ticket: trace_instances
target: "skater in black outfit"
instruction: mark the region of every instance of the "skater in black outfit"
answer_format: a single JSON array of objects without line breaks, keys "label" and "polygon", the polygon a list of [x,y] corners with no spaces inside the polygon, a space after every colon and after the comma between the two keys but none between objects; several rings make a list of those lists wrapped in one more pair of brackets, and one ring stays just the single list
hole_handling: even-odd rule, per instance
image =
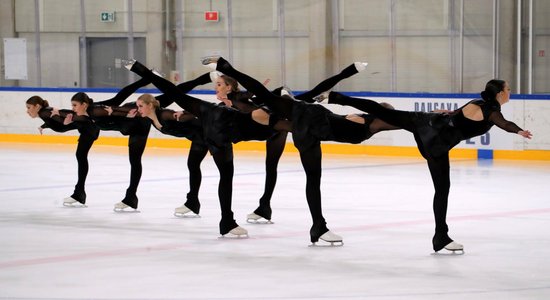
[{"label": "skater in black outfit", "polygon": [[[247,221],[251,223],[271,223],[272,210],[270,204],[277,178],[277,166],[284,150],[288,134],[288,131],[280,131],[266,140],[266,158],[265,162],[266,170],[266,174],[264,192],[260,199],[258,208],[252,213],[248,214]],[[220,75],[215,82],[215,88],[217,99],[221,101],[226,105],[244,112],[251,112],[258,109],[258,105],[254,104],[251,100],[253,94],[249,91],[240,91],[238,87],[238,82],[233,78],[227,75]],[[314,102],[313,98],[323,92],[332,88],[342,80],[365,70],[367,63],[356,62],[343,70],[339,73],[323,81],[311,90],[293,97],[296,99],[308,102]],[[279,87],[271,92],[277,95],[282,95],[292,93],[285,87]]]},{"label": "skater in black outfit", "polygon": [[[191,211],[197,215],[200,210],[200,204],[198,195],[202,179],[202,174],[200,169],[200,165],[208,151],[207,145],[202,138],[202,130],[196,127],[201,125],[196,121],[188,123],[174,122],[172,118],[174,111],[164,109],[159,120],[169,123],[163,125],[161,132],[170,135],[178,137],[188,137],[192,142],[188,157],[187,164],[189,172],[189,191],[187,194],[187,200],[184,205],[175,209],[175,216],[181,216]],[[111,106],[107,108],[111,110],[110,115],[120,117],[135,117],[138,108],[136,103],[128,103],[123,106]],[[197,78],[177,85],[177,88],[186,93],[198,86],[212,82],[211,73],[205,73]],[[159,105],[159,109],[163,109],[175,102],[173,98],[166,94],[162,94],[155,97]],[[150,83],[148,80],[142,79],[145,83]],[[152,120],[146,118],[150,124]],[[120,103],[109,103],[115,105]]]},{"label": "skater in black outfit", "polygon": [[163,78],[156,75],[137,61],[130,61],[125,67],[146,79],[151,81],[157,88],[170,97],[181,107],[186,111],[197,117],[200,122],[203,131],[203,135],[220,173],[220,179],[218,191],[221,209],[220,234],[224,235],[229,233],[234,236],[247,236],[247,231],[235,222],[231,208],[233,171],[234,173],[232,143],[249,140],[265,140],[277,132],[276,118],[272,118],[263,110],[257,109],[249,113],[244,113],[226,106],[221,106],[187,95],[170,82]]},{"label": "skater in black outfit", "polygon": [[[124,198],[121,202],[115,204],[114,210],[118,212],[124,211],[129,207],[135,210],[138,206],[137,190],[142,173],[142,169],[141,158],[145,149],[147,139],[150,129],[150,122],[142,118],[135,118],[131,119],[120,116],[110,116],[111,110],[107,109],[112,106],[118,106],[139,88],[150,83],[142,79],[121,89],[117,95],[111,99],[99,102],[93,102],[86,93],[80,92],[76,93],[71,99],[72,105],[88,103],[86,112],[81,115],[77,114],[71,119],[65,121],[78,123],[90,117],[101,130],[117,131],[124,135],[129,136],[128,144],[129,154],[129,159],[131,167],[130,174],[130,182]],[[127,104],[131,106],[136,104]]]},{"label": "skater in black outfit", "polygon": [[[302,96],[303,102],[276,95],[267,90],[261,83],[247,75],[235,70],[227,61],[220,57],[211,57],[203,61],[204,65],[215,64],[217,70],[234,78],[256,97],[252,99],[258,104],[265,105],[276,114],[292,122],[291,128],[294,143],[300,152],[301,161],[307,177],[306,188],[306,196],[313,222],[310,232],[311,242],[316,243],[319,239],[334,244],[343,244],[341,237],[328,230],[322,213],[320,184],[322,171],[321,166],[322,157],[320,143],[322,141],[333,141],[349,143],[359,143],[369,138],[374,134],[383,130],[392,130],[397,128],[368,115],[354,116],[344,116],[335,114],[320,105],[307,103],[314,102],[313,97],[319,92],[323,91],[323,86],[316,88]],[[366,64],[360,64],[364,68]],[[357,65],[353,68],[358,70]]]},{"label": "skater in black outfit", "polygon": [[89,168],[87,156],[92,145],[99,135],[99,128],[88,118],[77,124],[64,124],[65,117],[74,113],[70,110],[56,110],[48,105],[50,104],[39,96],[33,96],[26,101],[27,114],[32,118],[40,117],[45,123],[38,128],[42,135],[42,129],[49,128],[57,132],[66,132],[72,130],[78,130],[80,134],[75,155],[78,163],[78,179],[73,194],[63,200],[63,206],[75,206],[79,202],[83,207],[86,202],[85,183]]},{"label": "skater in black outfit", "polygon": [[421,154],[427,161],[435,190],[433,205],[435,220],[435,234],[432,241],[433,248],[436,252],[445,249],[452,251],[463,251],[463,245],[454,242],[448,235],[448,227],[446,220],[448,197],[450,186],[450,174],[449,151],[461,141],[486,133],[494,124],[505,131],[518,134],[525,138],[531,139],[532,135],[529,130],[523,130],[514,123],[506,120],[501,113],[501,106],[509,101],[510,89],[506,81],[494,79],[487,82],[485,89],[481,94],[482,99],[472,100],[457,110],[447,113],[433,113],[390,110],[371,100],[354,98],[331,91],[328,97],[328,103],[347,105],[372,114],[388,123],[408,131],[413,134]]}]

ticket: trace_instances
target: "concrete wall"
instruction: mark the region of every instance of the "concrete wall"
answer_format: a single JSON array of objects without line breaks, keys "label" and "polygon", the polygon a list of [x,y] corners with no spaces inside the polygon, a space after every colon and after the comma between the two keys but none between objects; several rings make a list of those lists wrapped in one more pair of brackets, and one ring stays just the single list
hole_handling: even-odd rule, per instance
[{"label": "concrete wall", "polygon": [[[492,25],[493,0],[464,0],[465,28],[463,67],[464,74],[462,87],[458,86],[455,76],[459,66],[456,21],[449,18],[451,10],[457,13],[459,1],[405,0],[339,0],[339,21],[337,33],[332,31],[333,2],[328,0],[284,1],[285,36],[285,66],[281,68],[281,57],[276,0],[232,0],[233,52],[232,62],[242,70],[259,79],[271,78],[272,88],[284,83],[297,90],[305,90],[353,61],[369,60],[369,77],[352,78],[340,84],[338,88],[344,91],[451,92],[478,92],[479,83],[497,77],[508,80],[512,87],[516,87],[516,0],[499,0],[499,69],[497,74],[492,73]],[[203,71],[199,63],[200,57],[210,54],[229,55],[227,35],[227,1],[181,1],[182,11],[174,13],[177,0],[133,0],[133,28],[135,36],[146,38],[147,65],[160,68],[167,74],[176,67],[176,58],[183,60],[182,81],[193,78]],[[42,86],[67,87],[80,86],[79,38],[80,34],[80,1],[68,0],[40,0],[39,21],[41,36]],[[0,77],[0,84],[4,86],[36,86],[35,29],[34,0],[1,0],[0,5],[0,37],[26,37],[28,48],[29,79],[24,81],[7,81]],[[90,37],[127,37],[128,0],[97,0],[85,2],[86,35]],[[549,59],[550,39],[549,1],[535,0],[534,92],[550,93]],[[175,41],[176,18],[182,18],[183,42],[179,49],[167,45],[166,40]],[[99,21],[99,13],[113,10],[116,14],[116,23],[104,23]],[[205,22],[203,15],[206,10],[220,11],[220,22]],[[522,87],[526,90],[527,69],[525,52],[522,67]],[[390,3],[395,3],[393,9],[395,22],[390,26]],[[339,33],[338,49],[334,48],[332,36]],[[526,43],[526,22],[524,17],[523,45]],[[395,41],[389,39],[390,28],[395,33]],[[182,51],[182,57],[176,57],[176,50]],[[286,71],[285,82],[282,77],[282,70]]]}]

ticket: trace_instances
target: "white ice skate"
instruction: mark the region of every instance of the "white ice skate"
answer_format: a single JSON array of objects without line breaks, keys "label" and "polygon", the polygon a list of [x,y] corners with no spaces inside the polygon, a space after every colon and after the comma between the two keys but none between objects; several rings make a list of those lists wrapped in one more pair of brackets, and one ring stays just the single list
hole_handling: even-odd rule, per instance
[{"label": "white ice skate", "polygon": [[217,63],[219,59],[219,56],[206,56],[201,58],[201,63],[206,67],[210,69],[215,71],[217,66]]},{"label": "white ice skate", "polygon": [[181,206],[176,208],[175,207],[174,214],[176,217],[185,218],[198,218],[201,216],[197,214],[196,214],[184,204],[184,205]]},{"label": "white ice skate", "polygon": [[316,244],[318,243],[314,242],[309,246],[312,247],[337,247],[342,246],[344,245],[342,237],[330,231],[329,231],[319,237],[319,240],[324,242],[326,243],[320,244]]},{"label": "white ice skate", "polygon": [[75,199],[71,197],[68,197],[63,199],[63,206],[68,207],[79,208],[83,208],[87,207],[86,205],[79,202]]},{"label": "white ice skate", "polygon": [[447,250],[442,252],[441,250],[434,253],[436,255],[463,255],[464,253],[464,246],[461,244],[457,243],[453,241],[445,246],[442,250]]},{"label": "white ice skate", "polygon": [[126,69],[131,70],[132,66],[136,63],[136,60],[135,59],[132,59],[128,60],[121,60],[122,65],[126,68]]},{"label": "white ice skate", "polygon": [[324,104],[328,104],[329,95],[330,91],[326,91],[314,97],[313,98],[314,101],[318,103]]},{"label": "white ice skate", "polygon": [[237,227],[231,230],[226,234],[221,236],[221,238],[248,238],[248,231],[245,229],[239,226],[237,226]]},{"label": "white ice skate", "polygon": [[223,75],[221,72],[217,71],[213,71],[209,73],[210,78],[213,83],[215,83],[220,76]]},{"label": "white ice skate", "polygon": [[294,95],[291,89],[286,86],[283,86],[280,93],[281,96],[288,96],[292,98],[294,98]]},{"label": "white ice skate", "polygon": [[134,209],[127,205],[122,202],[118,202],[120,203],[116,203],[114,207],[114,211],[120,213],[139,213],[140,211],[136,209]]},{"label": "white ice skate", "polygon": [[[464,254],[464,246],[454,241],[449,243],[442,249],[444,249],[450,252],[447,252],[447,254],[461,255]],[[436,252],[436,253],[445,254],[445,253]]]},{"label": "white ice skate", "polygon": [[366,70],[368,63],[366,62],[354,62],[354,65],[356,69],[358,72],[362,72],[362,71]]},{"label": "white ice skate", "polygon": [[251,213],[247,215],[247,222],[253,224],[272,224],[274,223],[270,220],[266,219],[265,218],[254,213]]},{"label": "white ice skate", "polygon": [[167,75],[165,74],[159,70],[155,68],[154,68],[150,70],[152,71],[152,73],[160,77],[164,77],[163,78]]}]

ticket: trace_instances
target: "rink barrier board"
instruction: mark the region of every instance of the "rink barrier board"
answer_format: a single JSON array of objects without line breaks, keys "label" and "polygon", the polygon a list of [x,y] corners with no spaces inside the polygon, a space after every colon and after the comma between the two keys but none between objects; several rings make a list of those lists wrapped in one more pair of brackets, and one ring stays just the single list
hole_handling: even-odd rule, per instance
[{"label": "rink barrier board", "polygon": [[[332,154],[363,155],[386,156],[421,157],[417,147],[393,146],[362,145],[342,144],[322,144],[323,153]],[[498,150],[476,149],[453,149],[450,153],[450,158],[489,159],[532,160],[546,160],[550,161],[550,150]],[[76,144],[79,136],[44,135],[22,134],[0,134],[0,142],[17,143],[44,144]],[[190,148],[191,142],[185,139],[155,138],[150,137],[147,143],[147,147],[166,148],[179,148],[186,149]],[[249,141],[247,142],[241,142],[234,145],[234,151],[265,151],[265,142],[255,141]],[[94,145],[117,146],[127,146],[128,139],[123,137],[100,137]],[[286,143],[285,152],[298,152],[292,143]]]},{"label": "rink barrier board", "polygon": [[[494,145],[477,147],[477,145],[465,147],[461,144],[450,152],[451,157],[467,158],[529,160],[550,160],[550,149],[547,149],[548,141],[547,127],[550,122],[547,117],[545,103],[549,103],[550,95],[529,95],[513,94],[510,102],[528,100],[532,103],[542,103],[531,110],[536,116],[526,116],[525,122],[530,121],[528,128],[534,132],[538,138],[529,145],[532,149],[525,149],[517,142],[506,146]],[[31,94],[46,94],[56,99],[53,104],[63,107],[67,106],[66,95],[60,94],[79,92],[114,94],[120,90],[116,88],[55,88],[33,87],[0,87],[0,96],[4,92],[24,93],[25,95],[11,95],[2,99],[7,101],[8,110],[14,109],[17,111],[15,120],[21,119],[21,123],[13,123],[15,118],[8,114],[6,122],[9,126],[3,125],[0,135],[0,142],[59,144],[75,144],[77,136],[63,136],[46,133],[42,136],[30,133],[31,125],[22,128],[24,110],[20,109],[20,99],[25,99]],[[379,144],[375,137],[371,142],[357,145],[334,143],[323,143],[324,153],[392,156],[412,156],[421,157],[414,144],[409,138],[401,140],[397,138],[390,144]],[[398,101],[398,97],[404,99],[420,98],[427,103],[433,98],[434,103],[457,100],[462,101],[478,98],[480,94],[425,93],[362,92],[344,92],[349,96],[375,98],[379,101],[383,101],[385,97],[392,98],[397,106],[407,102]],[[148,147],[171,148],[189,148],[190,142],[183,139],[160,138],[154,135],[149,137]],[[240,142],[233,147],[237,150],[250,151],[265,151],[265,142]],[[127,138],[105,135],[96,142],[100,145],[127,146]],[[193,90],[194,95],[208,101],[215,101],[213,90]],[[155,89],[141,89],[135,94],[144,93],[160,93]],[[297,152],[292,143],[288,142],[285,151],[290,152]],[[504,137],[492,140],[499,141],[506,140],[510,141],[513,137],[504,132]],[[523,113],[521,104],[515,105],[520,107],[519,113]],[[413,107],[404,107],[405,110],[413,110]],[[537,122],[533,123],[536,118]],[[16,131],[12,130],[17,127]]]}]

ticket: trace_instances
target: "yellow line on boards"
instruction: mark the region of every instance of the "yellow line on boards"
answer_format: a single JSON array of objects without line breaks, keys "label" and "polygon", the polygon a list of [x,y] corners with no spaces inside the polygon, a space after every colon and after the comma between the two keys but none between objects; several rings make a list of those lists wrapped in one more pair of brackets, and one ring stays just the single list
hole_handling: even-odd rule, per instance
[{"label": "yellow line on boards", "polygon": [[[326,143],[321,145],[324,153],[331,154],[365,155],[384,156],[421,157],[417,147],[390,146],[359,145],[332,143]],[[22,143],[45,144],[75,144],[79,136],[60,135],[18,134],[0,134],[0,142]],[[530,160],[550,160],[550,150],[493,150],[493,159]],[[147,147],[170,148],[190,148],[191,143],[188,139],[164,138],[148,138]],[[234,145],[234,151],[265,151],[265,142],[257,141],[250,141],[248,142],[241,142]],[[127,146],[128,141],[128,137],[109,137],[101,136],[95,143],[96,145],[119,146]],[[465,158],[473,159],[477,158],[477,149],[453,149],[450,153],[450,158]],[[288,142],[285,148],[285,152],[298,152],[292,142]]]}]

